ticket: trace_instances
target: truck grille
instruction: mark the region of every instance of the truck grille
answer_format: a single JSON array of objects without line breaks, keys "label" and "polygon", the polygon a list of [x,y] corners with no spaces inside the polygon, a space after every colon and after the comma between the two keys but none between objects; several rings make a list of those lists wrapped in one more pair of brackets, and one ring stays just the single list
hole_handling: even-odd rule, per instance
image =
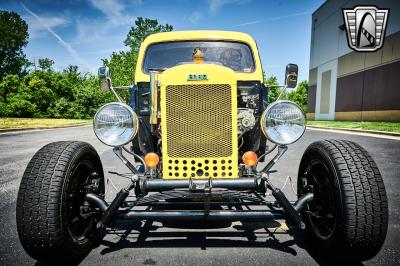
[{"label": "truck grille", "polygon": [[166,89],[166,115],[168,151],[169,157],[189,157],[193,158],[200,157],[224,157],[232,155],[232,127],[231,90],[229,85],[182,85],[178,86],[168,86]]},{"label": "truck grille", "polygon": [[234,161],[232,156],[237,152],[234,148],[234,144],[236,144],[236,113],[236,104],[232,103],[232,95],[233,91],[229,84],[197,84],[193,85],[170,85],[165,87],[165,130],[163,127],[163,153],[168,160],[164,162],[163,170],[167,178],[187,178],[191,177],[198,178],[217,177],[222,178],[232,177],[235,172],[233,167]]}]

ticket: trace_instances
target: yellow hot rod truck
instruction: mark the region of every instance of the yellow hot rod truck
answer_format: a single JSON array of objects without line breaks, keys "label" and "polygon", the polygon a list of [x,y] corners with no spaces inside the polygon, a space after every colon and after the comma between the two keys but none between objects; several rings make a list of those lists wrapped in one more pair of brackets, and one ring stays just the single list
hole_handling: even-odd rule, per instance
[{"label": "yellow hot rod truck", "polygon": [[[154,34],[144,39],[138,55],[134,85],[113,88],[108,67],[99,68],[100,86],[113,92],[118,100],[100,108],[93,119],[93,128],[96,136],[103,143],[112,147],[115,154],[130,171],[130,184],[121,190],[112,201],[105,202],[104,172],[99,156],[92,146],[84,142],[70,141],[51,143],[40,149],[30,161],[23,176],[18,195],[16,215],[19,238],[26,252],[37,260],[58,264],[79,261],[90,252],[101,228],[114,226],[116,220],[191,221],[257,221],[284,220],[290,227],[298,226],[319,251],[328,256],[337,256],[352,261],[366,260],[376,255],[381,248],[385,239],[388,225],[388,205],[384,184],[377,166],[367,151],[357,144],[346,140],[326,140],[313,142],[305,151],[299,167],[297,181],[298,201],[290,202],[282,191],[272,183],[269,177],[277,174],[273,165],[283,157],[289,146],[301,138],[306,129],[306,119],[303,112],[294,102],[284,100],[268,103],[268,87],[263,84],[263,72],[256,43],[249,35],[237,32],[213,31],[180,31]],[[294,63],[286,66],[284,89],[296,87],[298,68]],[[118,93],[119,89],[130,89],[130,103],[125,103]]]}]

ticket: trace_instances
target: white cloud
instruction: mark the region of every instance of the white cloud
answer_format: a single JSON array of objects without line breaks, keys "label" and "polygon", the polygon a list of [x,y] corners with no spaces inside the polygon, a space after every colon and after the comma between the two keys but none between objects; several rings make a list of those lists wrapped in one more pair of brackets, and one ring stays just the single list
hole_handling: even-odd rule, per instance
[{"label": "white cloud", "polygon": [[263,22],[267,22],[279,20],[298,16],[309,15],[310,13],[309,11],[305,11],[305,12],[296,13],[282,16],[274,17],[272,17],[264,19],[256,20],[242,23],[231,26],[230,28],[234,28],[239,27],[251,25]]},{"label": "white cloud", "polygon": [[[94,18],[76,18],[76,27],[77,35],[74,40],[73,44],[85,44],[99,42],[105,42],[109,41],[112,35],[122,27],[127,27],[133,24],[136,17],[124,15],[124,11],[126,7],[125,3],[120,0],[87,0],[91,5],[94,8],[101,12],[105,16]],[[138,5],[143,4],[142,0],[130,0],[129,4]]]},{"label": "white cloud", "polygon": [[[109,43],[113,41],[117,38],[121,43],[121,38],[123,41],[129,29],[129,25],[118,25],[110,23],[109,20],[100,18],[96,19],[80,18],[76,18],[75,24],[77,33],[72,43],[76,45],[86,44],[93,45],[104,43]],[[131,23],[133,23],[134,19],[133,17]]]},{"label": "white cloud", "polygon": [[[102,12],[107,18],[108,19],[108,23],[118,25],[122,25],[131,22],[131,17],[124,15],[123,12],[125,9],[125,5],[122,1],[116,0],[89,0],[90,4],[95,8]],[[139,4],[140,1],[135,0],[133,4]]]},{"label": "white cloud", "polygon": [[40,17],[35,13],[29,9],[21,2],[20,3],[25,10],[26,11],[40,23],[38,24],[42,26],[41,27],[45,29],[57,39],[59,44],[66,49],[69,54],[82,65],[86,67],[88,66],[87,62],[83,59],[73,47],[59,36],[56,32],[53,31],[50,24],[46,24],[49,22]]},{"label": "white cloud", "polygon": [[202,20],[203,15],[200,13],[196,11],[192,13],[187,19],[189,21],[194,24],[195,23],[197,23],[201,18]]},{"label": "white cloud", "polygon": [[123,3],[116,0],[89,0],[89,1],[92,5],[94,7],[102,12],[107,16],[119,16],[124,9],[124,5]]},{"label": "white cloud", "polygon": [[97,20],[89,19],[85,19],[77,18],[75,23],[76,25],[77,36],[74,39],[73,43],[76,44],[88,43],[92,42],[96,40],[101,36],[108,30],[108,26],[107,22]]},{"label": "white cloud", "polygon": [[[87,0],[93,8],[101,12],[105,16],[94,18],[76,18],[76,27],[77,35],[72,43],[77,44],[83,44],[103,42],[108,42],[115,29],[118,31],[121,27],[127,27],[133,24],[136,17],[124,15],[124,11],[126,7],[124,2],[119,0]],[[130,4],[137,5],[141,5],[143,0],[131,0]]]},{"label": "white cloud", "polygon": [[[35,18],[32,16],[23,16],[26,21],[28,25],[29,34],[31,39],[42,37],[49,33],[46,28],[44,28],[40,22]],[[51,28],[65,27],[66,26],[70,24],[70,21],[64,18],[58,17],[41,17],[43,23]]]},{"label": "white cloud", "polygon": [[213,14],[217,14],[222,7],[229,4],[238,4],[240,5],[249,3],[253,0],[209,0],[209,13],[215,15]]}]

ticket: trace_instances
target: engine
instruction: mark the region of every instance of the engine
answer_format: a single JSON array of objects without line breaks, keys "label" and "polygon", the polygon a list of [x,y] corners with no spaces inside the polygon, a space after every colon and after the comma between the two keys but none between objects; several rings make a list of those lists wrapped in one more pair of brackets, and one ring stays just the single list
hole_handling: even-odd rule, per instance
[{"label": "engine", "polygon": [[256,123],[255,117],[254,114],[254,109],[246,108],[239,108],[238,111],[238,135],[241,136],[245,133],[251,130],[252,130]]}]

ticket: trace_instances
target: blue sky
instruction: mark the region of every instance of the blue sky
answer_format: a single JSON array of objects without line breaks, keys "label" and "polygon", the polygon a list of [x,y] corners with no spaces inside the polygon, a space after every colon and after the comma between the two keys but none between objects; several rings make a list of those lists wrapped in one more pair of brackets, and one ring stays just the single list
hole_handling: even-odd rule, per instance
[{"label": "blue sky", "polygon": [[286,63],[297,63],[299,67],[299,80],[308,79],[309,55],[311,32],[311,14],[325,1],[321,0],[285,1],[250,0],[152,0],[42,0],[22,1],[0,0],[0,9],[16,11],[28,22],[30,38],[25,52],[30,60],[46,57],[53,59],[56,63],[55,68],[62,69],[71,64],[78,65],[81,70],[95,73],[103,58],[108,58],[112,52],[125,49],[123,42],[136,17],[140,16],[156,19],[161,23],[174,25],[174,30],[195,30],[206,29],[229,30],[246,32],[254,37],[257,42],[264,70],[268,76],[276,75],[282,82]]}]

